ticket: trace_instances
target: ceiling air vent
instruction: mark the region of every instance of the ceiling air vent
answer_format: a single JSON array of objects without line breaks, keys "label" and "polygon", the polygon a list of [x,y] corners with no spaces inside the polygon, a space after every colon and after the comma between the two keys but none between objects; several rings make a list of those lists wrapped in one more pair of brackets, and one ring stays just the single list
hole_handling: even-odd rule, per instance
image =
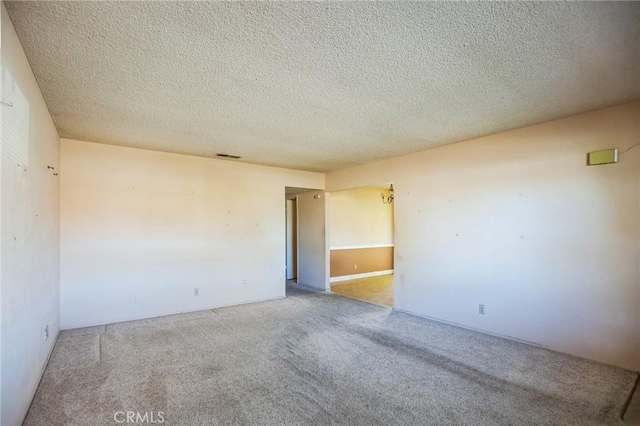
[{"label": "ceiling air vent", "polygon": [[221,153],[217,153],[216,156],[217,157],[221,158],[234,159],[238,159],[242,158],[240,156],[225,154]]}]

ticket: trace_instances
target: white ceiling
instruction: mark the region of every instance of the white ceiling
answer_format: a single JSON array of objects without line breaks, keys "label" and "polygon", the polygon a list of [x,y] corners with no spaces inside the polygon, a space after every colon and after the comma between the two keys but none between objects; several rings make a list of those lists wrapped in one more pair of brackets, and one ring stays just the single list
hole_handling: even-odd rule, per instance
[{"label": "white ceiling", "polygon": [[587,3],[511,2],[507,3],[321,2],[252,3],[244,2],[183,2],[5,2],[61,137],[211,157],[219,152],[243,156],[241,161],[316,171],[329,171],[533,124],[640,98],[640,4],[619,2]]}]

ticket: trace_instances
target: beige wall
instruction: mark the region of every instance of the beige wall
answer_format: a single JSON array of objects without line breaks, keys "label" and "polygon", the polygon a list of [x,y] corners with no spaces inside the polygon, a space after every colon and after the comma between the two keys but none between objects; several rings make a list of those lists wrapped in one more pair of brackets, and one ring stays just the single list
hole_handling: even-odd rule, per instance
[{"label": "beige wall", "polygon": [[[330,245],[332,249],[344,247],[360,248],[370,246],[393,245],[393,205],[383,204],[380,196],[383,190],[376,187],[363,187],[345,191],[332,192],[330,202]],[[367,184],[375,184],[380,182],[372,181]]]},{"label": "beige wall", "polygon": [[[327,190],[333,191],[364,186],[379,181],[393,182],[396,190],[395,213],[395,305],[398,309],[537,344],[550,348],[640,371],[640,310],[639,243],[640,149],[636,148],[621,156],[619,164],[590,167],[585,166],[586,152],[607,148],[624,148],[640,142],[640,101],[380,162],[327,174]],[[486,316],[478,315],[478,304],[486,304]]]},{"label": "beige wall", "polygon": [[[2,83],[1,100],[14,106],[0,105],[1,142],[0,147],[1,250],[0,297],[1,302],[0,400],[0,425],[20,425],[25,416],[59,329],[59,178],[53,174],[59,170],[59,140],[58,135],[4,5],[1,5],[1,41]],[[47,326],[49,331],[48,340],[43,332]]]},{"label": "beige wall", "polygon": [[[281,297],[285,296],[285,210],[283,205],[285,186],[323,188],[325,175],[242,163],[97,144],[63,139],[61,143],[61,320],[63,329],[189,311]],[[194,296],[194,288],[199,288],[199,296]]]}]

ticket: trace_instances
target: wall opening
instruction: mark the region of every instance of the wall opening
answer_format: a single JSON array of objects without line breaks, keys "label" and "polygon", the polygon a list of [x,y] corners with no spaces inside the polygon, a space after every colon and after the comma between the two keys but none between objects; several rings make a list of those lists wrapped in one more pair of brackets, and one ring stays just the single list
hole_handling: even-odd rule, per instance
[{"label": "wall opening", "polygon": [[286,255],[285,270],[286,284],[299,286],[322,291],[329,290],[328,267],[328,239],[326,233],[328,228],[327,197],[323,190],[305,188],[285,187],[285,216],[286,220],[285,233],[285,245]]},{"label": "wall opening", "polygon": [[378,185],[342,191],[332,192],[329,213],[329,219],[331,226],[329,234],[330,248],[330,275],[331,291],[338,294],[367,302],[389,307],[393,307],[394,237],[394,212],[393,191],[390,184]]},{"label": "wall opening", "polygon": [[297,277],[297,201],[295,197],[291,199],[286,199],[286,280],[295,280]]}]

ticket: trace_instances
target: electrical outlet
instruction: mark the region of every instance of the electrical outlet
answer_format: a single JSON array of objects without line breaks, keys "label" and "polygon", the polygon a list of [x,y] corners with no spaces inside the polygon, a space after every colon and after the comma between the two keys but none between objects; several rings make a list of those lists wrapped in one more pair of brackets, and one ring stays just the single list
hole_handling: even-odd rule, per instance
[{"label": "electrical outlet", "polygon": [[354,265],[354,270],[357,270],[357,265],[358,264]]},{"label": "electrical outlet", "polygon": [[193,294],[195,296],[193,297],[198,296],[199,296],[199,288],[194,288]]},{"label": "electrical outlet", "polygon": [[48,340],[49,336],[49,325],[47,325],[44,330],[44,337],[45,341]]},{"label": "electrical outlet", "polygon": [[481,315],[485,315],[485,305],[483,304],[479,304],[479,314]]}]

